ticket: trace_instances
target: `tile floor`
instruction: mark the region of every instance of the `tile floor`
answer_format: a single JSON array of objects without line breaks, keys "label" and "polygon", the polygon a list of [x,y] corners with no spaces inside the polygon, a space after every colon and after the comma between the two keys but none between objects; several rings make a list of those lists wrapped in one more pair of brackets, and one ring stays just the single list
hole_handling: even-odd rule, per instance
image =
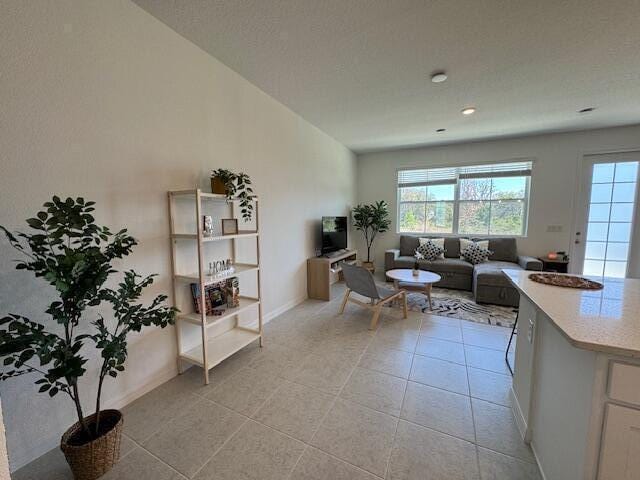
[{"label": "tile floor", "polygon": [[[502,356],[510,330],[414,312],[405,321],[397,308],[387,309],[377,332],[368,331],[369,314],[351,303],[343,316],[338,316],[339,298],[331,302],[307,301],[265,325],[265,347],[249,346],[211,371],[212,384],[204,387],[200,370],[194,367],[126,407],[122,459],[104,480],[237,480],[241,479],[280,480],[373,480],[377,479],[408,480],[426,479],[435,480],[540,480],[531,450],[521,441],[512,416],[508,392],[512,382]],[[66,480],[72,478],[60,452],[55,449],[14,474],[14,480]]]}]

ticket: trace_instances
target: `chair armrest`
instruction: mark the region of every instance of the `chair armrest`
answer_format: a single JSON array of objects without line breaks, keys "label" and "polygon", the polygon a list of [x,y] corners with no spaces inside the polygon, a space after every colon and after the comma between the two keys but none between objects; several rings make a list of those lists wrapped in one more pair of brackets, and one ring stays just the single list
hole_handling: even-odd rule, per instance
[{"label": "chair armrest", "polygon": [[524,256],[520,255],[522,256],[518,256],[518,263],[522,269],[528,270],[541,271],[543,267],[543,263],[538,259],[534,257],[528,256]]},{"label": "chair armrest", "polygon": [[395,262],[397,258],[398,258],[400,254],[400,250],[398,249],[390,249],[385,251],[385,271],[391,270],[395,268]]}]

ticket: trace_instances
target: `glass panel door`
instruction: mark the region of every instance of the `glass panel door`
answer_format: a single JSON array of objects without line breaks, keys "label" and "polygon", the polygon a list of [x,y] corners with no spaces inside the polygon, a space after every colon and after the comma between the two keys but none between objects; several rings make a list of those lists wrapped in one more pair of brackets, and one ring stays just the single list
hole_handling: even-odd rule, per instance
[{"label": "glass panel door", "polygon": [[624,278],[627,272],[632,234],[638,176],[639,161],[597,163],[593,165],[583,268],[583,274],[590,275]]}]

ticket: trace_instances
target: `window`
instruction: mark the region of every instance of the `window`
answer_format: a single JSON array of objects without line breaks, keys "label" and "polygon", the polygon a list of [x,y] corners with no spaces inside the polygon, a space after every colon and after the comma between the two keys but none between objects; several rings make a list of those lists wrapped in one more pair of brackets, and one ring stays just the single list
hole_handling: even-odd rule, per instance
[{"label": "window", "polygon": [[583,274],[624,278],[626,274],[629,255],[639,167],[639,162],[628,161],[613,163],[598,163],[593,166],[592,179],[587,228],[585,257],[583,267]]},{"label": "window", "polygon": [[400,170],[398,174],[398,231],[404,233],[435,233],[489,235],[522,235],[526,233],[530,181],[532,161],[485,165],[424,169]]}]

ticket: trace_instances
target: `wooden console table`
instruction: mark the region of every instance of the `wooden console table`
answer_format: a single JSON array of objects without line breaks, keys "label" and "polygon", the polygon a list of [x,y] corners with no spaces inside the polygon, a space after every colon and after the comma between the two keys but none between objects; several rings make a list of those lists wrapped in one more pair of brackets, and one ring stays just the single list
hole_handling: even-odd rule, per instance
[{"label": "wooden console table", "polygon": [[307,260],[307,282],[308,298],[331,301],[331,285],[342,279],[340,263],[345,261],[352,262],[356,261],[357,250],[347,250],[330,256],[312,257]]}]

